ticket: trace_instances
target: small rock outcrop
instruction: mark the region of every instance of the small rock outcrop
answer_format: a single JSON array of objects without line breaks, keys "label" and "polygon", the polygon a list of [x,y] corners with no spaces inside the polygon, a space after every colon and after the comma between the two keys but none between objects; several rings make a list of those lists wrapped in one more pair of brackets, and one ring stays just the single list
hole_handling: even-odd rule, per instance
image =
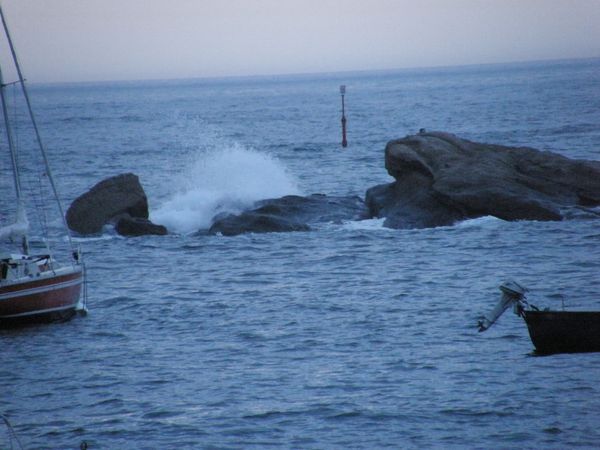
[{"label": "small rock outcrop", "polygon": [[122,236],[127,236],[158,235],[164,235],[168,234],[166,227],[152,223],[149,219],[137,218],[129,216],[123,216],[115,223],[115,231]]},{"label": "small rock outcrop", "polygon": [[366,203],[372,216],[386,218],[385,225],[392,228],[420,228],[449,225],[461,220],[489,215],[506,220],[562,220],[565,209],[600,205],[600,162],[570,159],[555,153],[524,147],[512,147],[472,142],[448,133],[434,132],[424,132],[389,142],[385,150],[385,166],[388,172],[396,181],[390,184],[375,186],[367,191]]},{"label": "small rock outcrop", "polygon": [[127,173],[108,178],[95,185],[87,192],[77,198],[70,206],[66,214],[67,223],[70,229],[82,235],[96,234],[101,232],[104,225],[111,223],[115,224],[122,223],[115,229],[123,231],[125,235],[141,235],[143,230],[150,231],[150,234],[167,234],[158,231],[157,226],[148,221],[148,204],[147,197],[141,185],[137,176],[131,173]]},{"label": "small rock outcrop", "polygon": [[333,222],[340,222],[344,220],[355,220],[368,218],[368,211],[364,203],[360,198],[355,196],[343,197],[332,197],[320,194],[315,194],[306,197],[291,195],[276,199],[269,199],[260,201],[255,204],[255,208],[236,215],[217,216],[208,232],[214,234],[218,233],[229,236],[250,232],[257,233],[299,231],[307,231],[311,229],[310,224]]},{"label": "small rock outcrop", "polygon": [[310,227],[308,225],[272,215],[253,211],[247,211],[237,215],[231,214],[218,218],[209,230],[209,234],[221,234],[225,236],[233,236],[245,233],[293,232],[294,231],[309,231]]}]

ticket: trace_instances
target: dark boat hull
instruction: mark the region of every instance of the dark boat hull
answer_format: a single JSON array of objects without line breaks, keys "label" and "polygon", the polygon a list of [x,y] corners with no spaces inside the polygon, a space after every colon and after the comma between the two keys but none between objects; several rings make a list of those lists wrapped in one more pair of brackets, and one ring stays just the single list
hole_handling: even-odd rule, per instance
[{"label": "dark boat hull", "polygon": [[83,275],[81,269],[77,268],[58,275],[34,279],[22,283],[0,286],[0,327],[18,326],[33,323],[64,321],[69,319],[77,313],[83,280]]},{"label": "dark boat hull", "polygon": [[523,313],[531,339],[538,353],[546,354],[555,353],[590,352],[600,352],[600,312],[566,311],[533,311],[527,310]]}]

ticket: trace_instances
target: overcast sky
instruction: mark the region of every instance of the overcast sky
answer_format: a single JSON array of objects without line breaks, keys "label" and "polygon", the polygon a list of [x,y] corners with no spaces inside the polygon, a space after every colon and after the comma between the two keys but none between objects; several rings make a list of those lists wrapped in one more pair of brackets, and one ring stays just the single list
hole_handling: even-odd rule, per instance
[{"label": "overcast sky", "polygon": [[471,64],[564,58],[600,57],[600,0],[3,0],[2,4],[27,78],[31,81],[77,81],[174,78],[322,72]]}]

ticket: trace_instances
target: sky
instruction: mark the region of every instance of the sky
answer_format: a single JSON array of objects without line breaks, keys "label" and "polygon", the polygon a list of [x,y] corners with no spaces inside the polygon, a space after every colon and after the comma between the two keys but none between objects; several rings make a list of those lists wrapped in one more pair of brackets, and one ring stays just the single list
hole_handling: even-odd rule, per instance
[{"label": "sky", "polygon": [[[163,79],[392,69],[572,58],[600,57],[600,0],[0,0],[27,79],[33,82]],[[6,61],[6,46],[3,40],[0,52],[1,61]]]}]

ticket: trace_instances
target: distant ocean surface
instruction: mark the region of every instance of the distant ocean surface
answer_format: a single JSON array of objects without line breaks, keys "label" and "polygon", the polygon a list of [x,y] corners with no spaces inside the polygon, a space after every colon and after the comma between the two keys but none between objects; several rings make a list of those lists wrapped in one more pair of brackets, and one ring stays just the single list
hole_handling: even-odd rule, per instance
[{"label": "distant ocean surface", "polygon": [[[477,318],[496,305],[499,283],[512,278],[530,288],[529,302],[545,307],[600,310],[600,219],[574,219],[557,222],[509,222],[487,217],[427,230],[390,230],[379,219],[325,224],[309,232],[250,234],[233,237],[197,235],[219,211],[238,211],[258,200],[292,194],[360,195],[374,185],[394,181],[384,170],[383,152],[386,142],[424,129],[450,132],[471,140],[549,150],[573,158],[600,160],[600,59],[360,73],[197,80],[31,85],[30,94],[65,206],[100,180],[126,171],[136,173],[148,195],[152,219],[167,226],[173,234],[125,239],[108,229],[100,236],[76,239],[83,247],[89,280],[88,316],[67,323],[0,331],[0,412],[8,417],[26,449],[77,449],[84,440],[90,449],[393,448],[598,448],[600,444],[600,353],[536,357],[524,322],[509,311],[487,333],[477,333]],[[341,148],[339,85],[347,84],[348,149]],[[2,210],[12,180],[2,165]],[[0,449],[7,442],[0,427]]]}]

